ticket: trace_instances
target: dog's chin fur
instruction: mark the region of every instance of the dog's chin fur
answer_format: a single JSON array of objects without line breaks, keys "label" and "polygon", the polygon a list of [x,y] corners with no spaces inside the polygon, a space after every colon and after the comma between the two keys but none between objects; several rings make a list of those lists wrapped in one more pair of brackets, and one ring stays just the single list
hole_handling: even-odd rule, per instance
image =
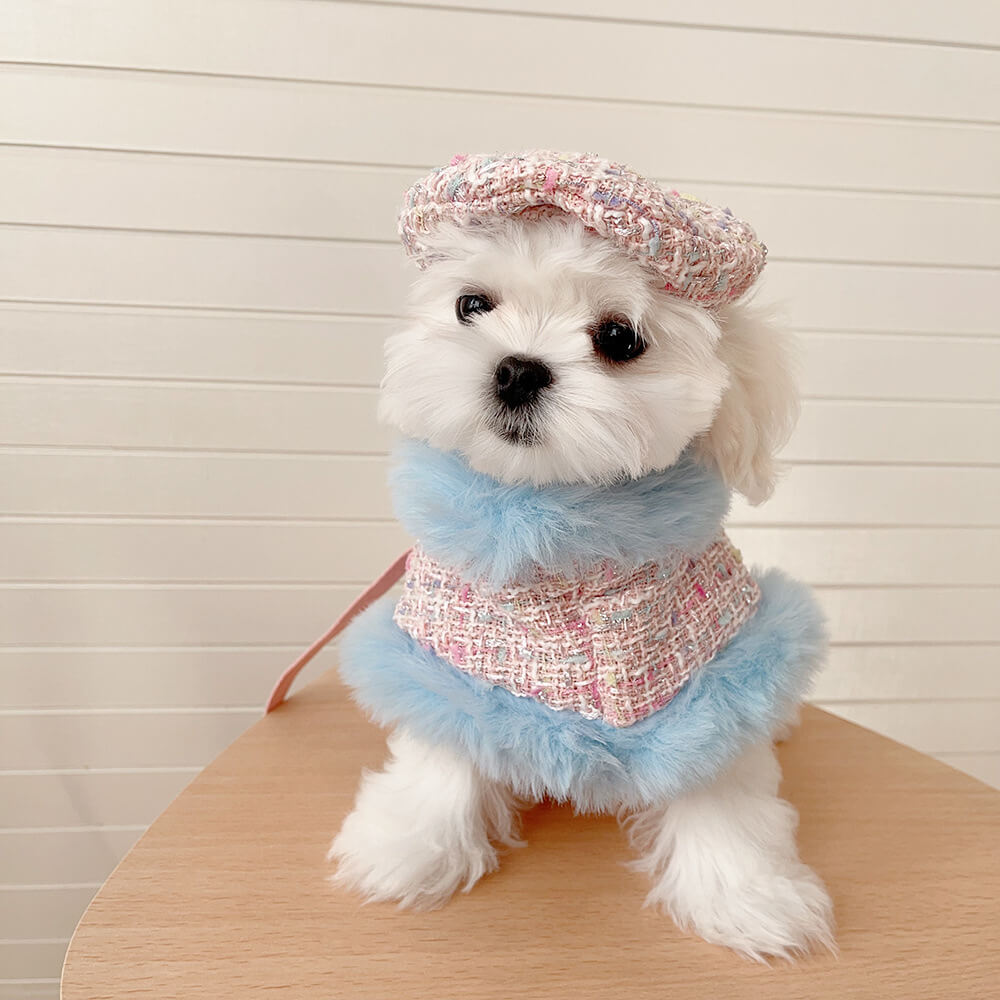
[{"label": "dog's chin fur", "polygon": [[[672,466],[690,444],[692,456],[718,467],[726,483],[757,503],[769,494],[775,478],[774,455],[793,427],[796,409],[785,340],[761,313],[736,305],[714,314],[664,294],[641,267],[569,217],[444,226],[435,234],[435,260],[416,283],[409,326],[388,340],[380,416],[404,434],[463,457],[475,469],[505,483],[608,483]],[[631,833],[642,858],[635,865],[654,881],[648,902],[669,909],[679,924],[754,958],[791,955],[814,946],[833,948],[831,906],[821,883],[798,859],[794,840],[795,812],[777,797],[779,771],[768,742],[748,749],[719,780],[669,801],[654,803],[633,818]],[[384,771],[364,777],[356,805],[330,851],[339,864],[338,879],[373,900],[394,900],[409,906],[436,906],[498,865],[494,844],[517,844],[515,804],[508,789],[478,771],[462,756],[402,731],[390,743],[392,757]],[[499,359],[514,354],[541,360],[553,373],[529,424],[503,418],[492,386]],[[591,334],[603,317],[627,318],[641,333],[648,346],[637,359],[613,366],[596,355]],[[498,305],[463,325],[455,315],[456,298],[470,292],[486,293]]]}]

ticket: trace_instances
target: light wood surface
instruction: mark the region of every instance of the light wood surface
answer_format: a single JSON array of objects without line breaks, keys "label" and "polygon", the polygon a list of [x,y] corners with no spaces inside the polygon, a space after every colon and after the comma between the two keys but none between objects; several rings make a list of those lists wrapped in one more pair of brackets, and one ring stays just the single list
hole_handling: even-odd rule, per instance
[{"label": "light wood surface", "polygon": [[238,739],[159,818],[112,875],[83,918],[69,949],[62,982],[63,1000],[280,996],[294,998],[511,998],[704,997],[777,998],[867,997],[918,1000],[995,996],[1000,980],[1000,793],[910,750],[813,708],[782,752],[786,796],[801,810],[800,850],[832,889],[839,925],[840,957],[817,956],[793,965],[757,966],[676,931],[668,918],[641,908],[645,882],[621,865],[629,857],[624,838],[611,817],[574,817],[569,809],[544,804],[525,814],[527,848],[510,853],[498,872],[436,913],[414,914],[383,905],[361,907],[354,897],[327,884],[324,851],[352,801],[361,768],[382,762],[384,735],[361,718],[331,671]]}]

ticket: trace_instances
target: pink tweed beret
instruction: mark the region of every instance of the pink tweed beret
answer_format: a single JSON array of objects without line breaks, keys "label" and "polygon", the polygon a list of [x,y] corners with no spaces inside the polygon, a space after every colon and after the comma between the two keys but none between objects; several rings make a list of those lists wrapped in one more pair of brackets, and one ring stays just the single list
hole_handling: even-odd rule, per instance
[{"label": "pink tweed beret", "polygon": [[399,221],[399,230],[406,252],[423,268],[434,258],[424,239],[443,219],[464,222],[493,215],[546,214],[561,212],[576,216],[588,227],[652,270],[664,282],[664,291],[712,309],[738,298],[751,287],[765,264],[767,250],[749,225],[736,218],[727,208],[717,208],[676,191],[666,191],[624,165],[589,154],[534,151],[518,154],[456,155],[447,167],[437,169],[408,189]]}]

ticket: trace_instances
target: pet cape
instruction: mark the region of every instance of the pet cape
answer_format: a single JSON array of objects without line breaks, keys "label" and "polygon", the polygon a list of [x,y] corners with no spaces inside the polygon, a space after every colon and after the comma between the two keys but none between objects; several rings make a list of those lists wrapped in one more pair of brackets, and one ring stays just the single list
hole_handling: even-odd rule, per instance
[{"label": "pet cape", "polygon": [[[718,473],[688,455],[664,471],[609,486],[504,484],[472,469],[458,456],[406,441],[397,449],[393,485],[400,520],[420,543],[375,584],[385,594],[406,567],[401,597],[383,596],[351,621],[340,642],[340,673],[360,705],[382,726],[402,726],[427,742],[448,744],[475,762],[485,776],[509,784],[522,797],[570,800],[581,810],[610,811],[662,802],[713,780],[749,745],[771,739],[792,716],[823,659],[826,642],[822,615],[808,587],[773,569],[760,574],[747,570],[720,528],[730,496]],[[291,678],[272,695],[272,707],[281,702]]]}]

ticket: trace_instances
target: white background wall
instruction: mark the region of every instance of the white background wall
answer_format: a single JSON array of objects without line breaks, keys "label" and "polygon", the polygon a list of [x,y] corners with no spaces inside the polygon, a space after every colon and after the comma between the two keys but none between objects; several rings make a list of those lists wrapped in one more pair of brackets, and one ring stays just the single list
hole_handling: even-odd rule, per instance
[{"label": "white background wall", "polygon": [[305,0],[4,0],[0,8],[0,257],[0,884],[0,997],[54,997],[64,945],[87,901],[123,852],[190,777],[255,718],[273,677],[404,544],[383,489],[386,436],[372,421],[382,339],[399,313],[406,276],[393,232],[398,198],[414,177],[459,151],[545,147],[597,150],[731,208],[754,223],[772,249],[764,295],[783,300],[804,344],[804,418],[787,452],[793,468],[775,499],[761,510],[737,505],[732,533],[751,558],[779,563],[815,585],[831,619],[835,647],[816,696],[821,704],[1000,785],[1000,321],[1000,8],[977,0],[897,2],[766,0],[696,4],[659,0],[429,0],[406,4]]}]

